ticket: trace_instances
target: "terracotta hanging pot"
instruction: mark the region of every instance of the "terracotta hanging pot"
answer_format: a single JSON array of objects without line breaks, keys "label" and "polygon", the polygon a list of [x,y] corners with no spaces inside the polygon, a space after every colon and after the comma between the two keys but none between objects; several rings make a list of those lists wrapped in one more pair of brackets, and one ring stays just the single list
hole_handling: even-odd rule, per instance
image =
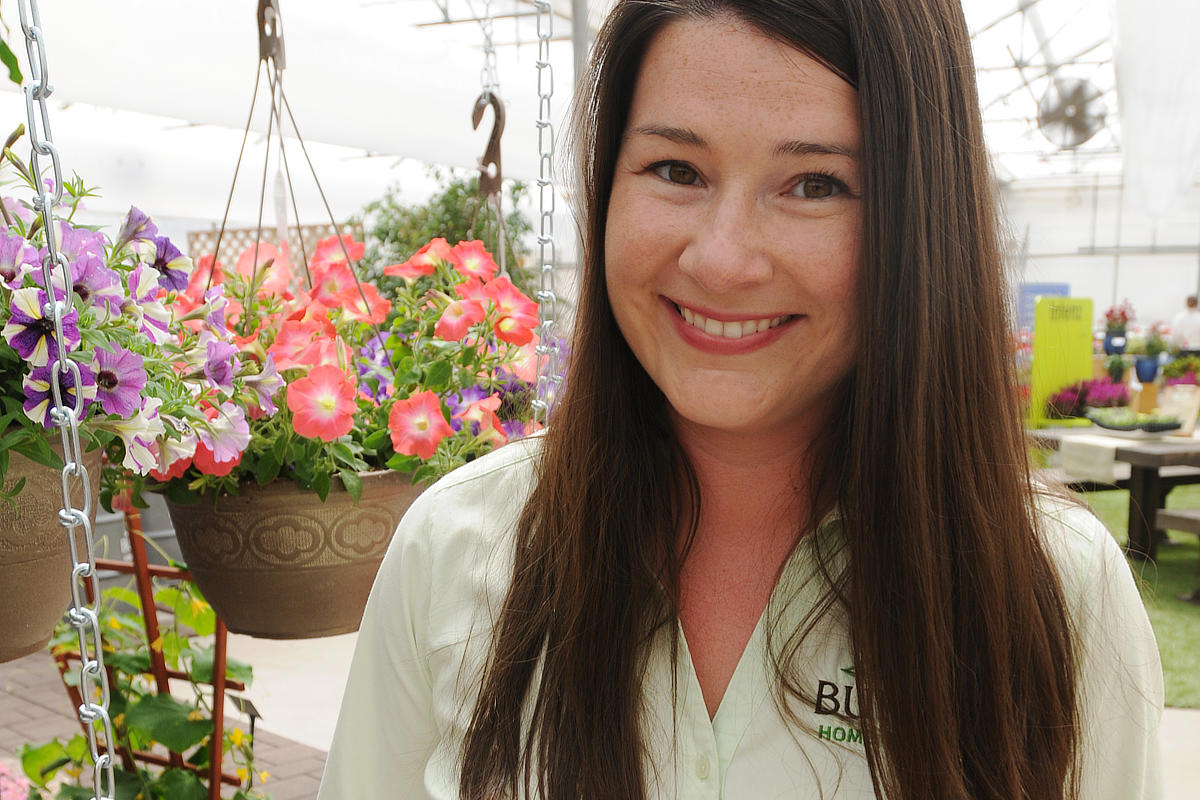
[{"label": "terracotta hanging pot", "polygon": [[[16,507],[0,508],[0,662],[6,662],[40,650],[47,645],[56,624],[71,604],[72,563],[66,529],[58,523],[58,514],[62,506],[61,473],[11,451],[4,489],[9,492],[23,476],[27,481],[15,499]],[[93,501],[91,520],[95,522],[101,466],[101,451],[97,449],[83,455],[83,462],[88,472]],[[82,491],[77,491],[73,499],[76,508],[83,505]],[[61,447],[55,443],[54,449],[61,454]]]},{"label": "terracotta hanging pot", "polygon": [[205,497],[198,506],[167,501],[178,543],[192,577],[230,631],[264,638],[293,639],[335,635],[357,630],[365,603],[382,557],[403,514],[424,487],[412,487],[410,475],[389,471],[362,473],[363,493],[357,505],[336,480],[326,500],[286,479],[262,486],[246,485],[238,496]]}]

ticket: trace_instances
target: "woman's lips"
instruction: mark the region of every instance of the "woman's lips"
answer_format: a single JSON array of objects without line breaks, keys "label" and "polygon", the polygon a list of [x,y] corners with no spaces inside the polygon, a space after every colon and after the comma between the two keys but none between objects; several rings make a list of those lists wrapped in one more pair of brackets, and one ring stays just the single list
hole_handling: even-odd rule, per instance
[{"label": "woman's lips", "polygon": [[664,298],[676,321],[676,327],[683,339],[693,347],[716,354],[736,354],[749,352],[764,347],[780,338],[797,320],[804,319],[804,315],[778,314],[769,316],[753,317],[744,314],[734,315],[721,315],[726,319],[718,319],[712,310],[706,313]]},{"label": "woman's lips", "polygon": [[785,315],[729,321],[723,321],[705,316],[687,307],[676,304],[676,308],[680,315],[687,323],[711,336],[735,340],[776,327],[789,319],[789,315]]}]

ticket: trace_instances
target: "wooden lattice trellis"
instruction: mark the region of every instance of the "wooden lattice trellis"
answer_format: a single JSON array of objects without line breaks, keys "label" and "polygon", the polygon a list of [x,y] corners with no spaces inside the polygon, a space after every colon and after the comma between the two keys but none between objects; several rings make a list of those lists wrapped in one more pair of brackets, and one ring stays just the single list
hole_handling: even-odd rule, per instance
[{"label": "wooden lattice trellis", "polygon": [[[219,260],[226,265],[234,263],[238,255],[247,248],[253,246],[256,240],[277,244],[276,228],[263,228],[226,228],[221,237]],[[336,235],[333,224],[314,224],[299,226],[290,226],[288,230],[288,250],[291,263],[298,265],[301,259],[300,241],[304,246],[304,251],[310,258],[320,240]],[[187,236],[188,255],[195,260],[205,254],[212,254],[216,245],[219,232],[216,228],[205,231],[189,232]],[[362,228],[360,224],[342,223],[340,227],[342,235],[352,235],[356,241],[362,241]]]}]

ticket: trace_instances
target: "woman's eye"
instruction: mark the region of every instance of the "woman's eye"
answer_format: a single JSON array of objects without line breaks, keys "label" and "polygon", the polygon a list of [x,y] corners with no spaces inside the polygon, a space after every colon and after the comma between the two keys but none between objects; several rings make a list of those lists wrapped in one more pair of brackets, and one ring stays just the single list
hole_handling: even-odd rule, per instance
[{"label": "woman's eye", "polygon": [[652,171],[659,177],[669,182],[684,185],[693,185],[699,183],[699,176],[695,169],[685,163],[677,162],[664,162],[651,166]]},{"label": "woman's eye", "polygon": [[845,191],[845,185],[840,181],[829,176],[817,176],[805,176],[795,186],[793,193],[799,196],[810,199],[822,199],[832,197]]}]

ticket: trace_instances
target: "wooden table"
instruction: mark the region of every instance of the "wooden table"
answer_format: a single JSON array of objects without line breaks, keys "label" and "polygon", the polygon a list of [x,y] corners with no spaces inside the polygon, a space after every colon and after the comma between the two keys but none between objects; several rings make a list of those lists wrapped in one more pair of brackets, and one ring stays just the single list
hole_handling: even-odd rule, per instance
[{"label": "wooden table", "polygon": [[[1129,492],[1128,537],[1127,553],[1131,558],[1154,559],[1156,555],[1157,537],[1154,527],[1154,515],[1164,496],[1163,491],[1168,485],[1162,474],[1162,468],[1177,466],[1200,467],[1200,437],[1167,437],[1145,441],[1114,437],[1114,460],[1130,464]],[[1064,439],[1074,436],[1085,435],[1089,436],[1104,435],[1105,430],[1094,427],[1077,428],[1045,428],[1030,430],[1029,434],[1037,444],[1057,450]]]}]

